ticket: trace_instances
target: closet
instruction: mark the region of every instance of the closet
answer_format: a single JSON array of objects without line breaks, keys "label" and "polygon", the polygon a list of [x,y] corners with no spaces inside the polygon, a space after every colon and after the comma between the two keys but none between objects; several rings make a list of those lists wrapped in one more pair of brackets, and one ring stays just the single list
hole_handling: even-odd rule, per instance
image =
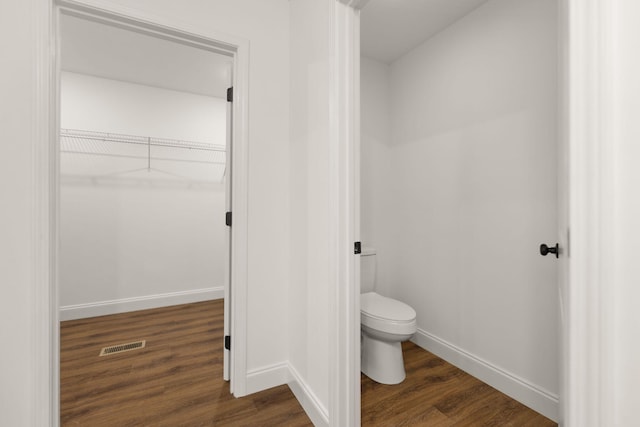
[{"label": "closet", "polygon": [[227,165],[227,108],[226,92],[231,80],[231,58],[198,48],[63,14],[61,29],[61,110],[59,140],[60,162],[60,318],[68,320],[223,298],[228,258],[224,219],[226,209]]},{"label": "closet", "polygon": [[[198,183],[223,183],[226,169],[226,150],[224,145],[217,145],[210,142],[183,141],[174,139],[135,135],[119,134],[76,129],[60,129],[60,152],[64,155],[104,156],[120,160],[107,163],[101,173],[94,170],[90,174],[94,183],[99,178],[117,177],[122,178],[129,176],[145,177],[137,173],[143,171],[159,174],[147,181],[151,184],[154,179],[167,178],[191,186]],[[68,177],[83,170],[83,162],[77,161],[68,163],[69,167],[65,172]],[[84,162],[84,166],[92,165],[90,161]],[[131,169],[123,168],[131,165]],[[77,168],[74,172],[71,168]]]}]

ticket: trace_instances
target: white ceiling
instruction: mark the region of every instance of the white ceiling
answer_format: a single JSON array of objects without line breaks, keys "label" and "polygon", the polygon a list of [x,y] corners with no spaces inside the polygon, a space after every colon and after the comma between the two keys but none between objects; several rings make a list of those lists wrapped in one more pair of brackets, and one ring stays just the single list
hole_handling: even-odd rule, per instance
[{"label": "white ceiling", "polygon": [[217,53],[119,28],[62,14],[61,35],[61,66],[62,70],[174,90],[218,97],[226,97],[226,90],[230,83],[231,58]]},{"label": "white ceiling", "polygon": [[387,63],[391,63],[419,45],[423,42],[489,0],[369,0],[361,13],[361,51],[364,56]]}]

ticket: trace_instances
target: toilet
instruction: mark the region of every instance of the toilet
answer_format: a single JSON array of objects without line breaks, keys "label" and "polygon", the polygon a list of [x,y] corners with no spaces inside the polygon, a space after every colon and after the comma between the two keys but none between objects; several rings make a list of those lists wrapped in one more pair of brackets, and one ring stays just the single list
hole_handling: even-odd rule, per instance
[{"label": "toilet", "polygon": [[361,256],[361,370],[366,376],[379,383],[392,385],[401,383],[405,378],[405,373],[401,342],[408,340],[416,331],[417,327],[415,310],[408,305],[397,300],[380,295],[374,291],[375,287],[375,264],[376,252],[373,248],[363,249]]}]

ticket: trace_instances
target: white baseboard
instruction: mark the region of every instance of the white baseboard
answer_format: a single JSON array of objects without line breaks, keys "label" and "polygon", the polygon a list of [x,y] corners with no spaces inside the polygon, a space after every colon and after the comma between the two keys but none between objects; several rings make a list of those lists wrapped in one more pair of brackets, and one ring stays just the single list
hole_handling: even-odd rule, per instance
[{"label": "white baseboard", "polygon": [[247,372],[246,385],[247,395],[284,384],[288,384],[294,395],[316,427],[329,427],[328,412],[297,371],[289,362],[283,362]]},{"label": "white baseboard", "polygon": [[302,407],[312,422],[317,427],[329,427],[329,422],[328,411],[322,404],[294,367],[289,362],[283,362],[277,364],[249,371],[246,378],[246,385],[247,395],[259,392],[280,385],[287,384]]},{"label": "white baseboard", "polygon": [[419,328],[412,340],[417,345],[429,351],[502,392],[554,421],[558,422],[558,396],[492,364],[460,348]]},{"label": "white baseboard", "polygon": [[322,404],[303,379],[295,368],[290,363],[288,366],[291,379],[288,385],[303,408],[311,420],[315,427],[329,427],[329,422],[328,411]]},{"label": "white baseboard", "polygon": [[147,309],[163,307],[174,305],[198,302],[216,299],[220,299],[224,297],[224,287],[208,288],[152,295],[89,303],[65,306],[60,307],[60,321],[79,319]]},{"label": "white baseboard", "polygon": [[291,381],[291,377],[289,367],[287,362],[277,364],[249,371],[246,378],[246,388],[247,394],[251,394],[281,385],[286,384]]}]

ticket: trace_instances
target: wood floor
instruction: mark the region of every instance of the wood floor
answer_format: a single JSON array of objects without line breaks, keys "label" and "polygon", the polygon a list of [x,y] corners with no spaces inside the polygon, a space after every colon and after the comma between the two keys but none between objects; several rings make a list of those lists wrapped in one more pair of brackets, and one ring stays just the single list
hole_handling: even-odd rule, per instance
[{"label": "wood floor", "polygon": [[410,342],[404,342],[403,347],[407,376],[404,382],[398,385],[388,386],[376,383],[365,376],[361,375],[362,403],[362,426],[437,426],[525,426],[536,427],[557,426],[557,424],[443,360]]},{"label": "wood floor", "polygon": [[[223,302],[219,300],[95,318],[62,322],[61,327],[61,425],[69,426],[312,426],[310,421],[286,385],[238,399],[229,395],[228,384],[222,380]],[[403,343],[407,378],[401,385],[387,387],[362,376],[362,426],[556,426],[554,423],[412,343]],[[98,358],[101,347],[139,340],[147,340],[144,349]]]},{"label": "wood floor", "polygon": [[[310,421],[287,386],[282,386],[246,397],[237,399],[229,394],[228,383],[222,380],[223,300],[207,302],[86,319],[63,322],[61,328],[61,426],[112,427],[143,426],[311,426]],[[146,339],[146,348],[98,358],[101,347],[134,341]]]}]

